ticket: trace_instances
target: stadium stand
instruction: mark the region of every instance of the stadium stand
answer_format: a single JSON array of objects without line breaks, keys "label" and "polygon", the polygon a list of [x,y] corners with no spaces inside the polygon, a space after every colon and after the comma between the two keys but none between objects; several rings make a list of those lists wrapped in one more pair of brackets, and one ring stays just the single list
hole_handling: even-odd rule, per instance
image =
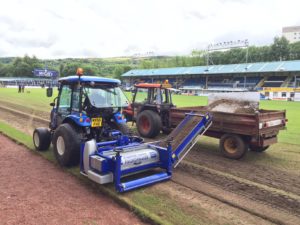
[{"label": "stadium stand", "polygon": [[265,87],[282,87],[295,86],[299,86],[299,82],[295,82],[296,76],[300,77],[300,60],[293,61],[285,61],[267,62],[221,65],[200,66],[190,67],[163,68],[155,69],[139,69],[131,70],[123,74],[122,77],[123,82],[127,85],[132,85],[140,81],[153,83],[162,82],[167,78],[171,84],[184,91],[207,90],[218,90],[222,91],[226,90],[235,91],[242,91],[258,89]]},{"label": "stadium stand", "polygon": [[8,77],[10,78],[4,77],[0,78],[0,82],[1,86],[5,87],[10,86],[15,86],[22,85],[36,87],[43,87],[54,86],[58,86],[58,84],[57,80],[48,79],[42,78],[20,78]]},{"label": "stadium stand", "polygon": [[290,76],[288,81],[286,85],[288,87],[295,87],[295,77]]},{"label": "stadium stand", "polygon": [[204,87],[205,85],[205,78],[201,77],[197,78],[191,79],[185,79],[182,84],[182,86],[193,86]]},{"label": "stadium stand", "polygon": [[264,82],[263,88],[264,87],[281,87],[281,86],[287,78],[287,76],[271,76],[265,81]]}]

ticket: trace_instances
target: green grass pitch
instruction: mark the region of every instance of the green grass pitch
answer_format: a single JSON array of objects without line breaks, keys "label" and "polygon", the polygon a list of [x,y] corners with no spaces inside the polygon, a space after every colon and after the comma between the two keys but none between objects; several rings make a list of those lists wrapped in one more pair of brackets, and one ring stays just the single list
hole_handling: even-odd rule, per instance
[{"label": "green grass pitch", "polygon": [[[51,108],[49,105],[57,94],[57,90],[55,88],[54,93],[52,98],[46,98],[46,90],[38,88],[25,89],[25,93],[18,93],[16,88],[0,88],[0,101],[5,101],[42,111],[49,112]],[[287,114],[288,122],[286,131],[281,131],[279,137],[279,142],[294,144],[300,145],[300,121],[299,117],[300,109],[300,102],[276,101],[270,101],[264,100],[260,102],[260,108],[263,109],[282,110],[286,110]],[[207,105],[207,97],[178,95],[173,95],[173,102],[177,107]],[[131,94],[128,91],[126,94],[130,100]]]}]

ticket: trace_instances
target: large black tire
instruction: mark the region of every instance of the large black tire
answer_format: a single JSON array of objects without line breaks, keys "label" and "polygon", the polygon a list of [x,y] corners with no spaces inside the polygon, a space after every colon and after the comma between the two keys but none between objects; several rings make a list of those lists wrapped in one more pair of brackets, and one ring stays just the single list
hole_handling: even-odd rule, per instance
[{"label": "large black tire", "polygon": [[162,127],[162,124],[160,116],[155,112],[150,110],[144,110],[146,111],[142,111],[137,117],[137,121],[136,121],[139,134],[144,137],[153,138],[157,136],[159,134]]},{"label": "large black tire", "polygon": [[242,158],[247,152],[248,150],[248,145],[243,139],[241,136],[233,134],[225,134],[221,137],[220,142],[220,148],[221,152],[225,157],[233,159],[238,159]]},{"label": "large black tire", "polygon": [[41,151],[43,151],[48,150],[51,142],[51,135],[50,131],[46,128],[40,127],[42,128],[36,128],[33,133],[33,142],[36,149],[36,150]]},{"label": "large black tire", "polygon": [[129,135],[130,131],[130,130],[126,123],[119,123],[113,122],[109,124],[112,129],[118,130],[124,135]]},{"label": "large black tire", "polygon": [[56,130],[53,137],[52,141],[54,149],[54,154],[58,162],[61,166],[66,166],[66,167],[78,165],[80,157],[80,134],[76,131],[72,125],[65,123],[66,124],[61,124]]},{"label": "large black tire", "polygon": [[253,146],[250,145],[249,148],[251,151],[258,152],[263,152],[267,150],[270,146],[261,147]]}]

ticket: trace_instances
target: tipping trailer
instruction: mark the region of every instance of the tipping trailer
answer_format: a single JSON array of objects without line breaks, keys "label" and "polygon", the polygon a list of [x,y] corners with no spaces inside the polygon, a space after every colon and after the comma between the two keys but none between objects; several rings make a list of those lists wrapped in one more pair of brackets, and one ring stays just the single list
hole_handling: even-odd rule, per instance
[{"label": "tipping trailer", "polygon": [[178,108],[172,102],[172,89],[170,84],[166,83],[161,84],[141,83],[135,85],[132,103],[122,111],[128,120],[136,122],[138,131],[141,136],[152,138],[156,137],[160,132],[169,133],[173,128],[177,126],[184,116],[185,113],[192,111],[196,113],[210,112],[213,117],[213,122],[211,127],[205,135],[220,139],[219,144],[220,150],[225,157],[236,159],[243,157],[249,149],[253,151],[260,152],[264,151],[272,144],[277,143],[277,136],[280,130],[285,129],[286,121],[286,112],[282,110],[260,110],[255,113],[235,113],[211,111],[208,107],[201,106]]},{"label": "tipping trailer", "polygon": [[208,136],[220,139],[219,148],[223,155],[229,158],[238,159],[245,155],[248,150],[248,148],[253,151],[260,152],[264,151],[271,145],[277,142],[277,136],[280,130],[285,129],[286,117],[286,111],[270,110],[259,110],[256,114],[244,113],[237,113],[217,112],[210,111],[204,106],[199,106],[197,107],[192,107],[176,108],[170,109],[170,126],[172,127],[176,126],[183,117],[184,113],[192,111],[199,113],[209,111],[213,117],[213,121],[212,125],[205,135]]},{"label": "tipping trailer", "polygon": [[[115,189],[119,192],[123,192],[170,179],[172,175],[172,168],[177,166],[180,162],[193,147],[199,137],[205,133],[211,124],[211,118],[210,114],[203,115],[192,113],[187,113],[184,118],[166,139],[149,143],[144,143],[142,138],[133,136],[127,136],[117,131],[111,134],[116,138],[112,141],[102,142],[97,143],[94,138],[82,144],[81,153],[81,161],[80,165],[81,173],[90,179],[100,184],[110,183],[114,183]],[[149,173],[145,175],[145,170]],[[151,169],[152,174],[149,175]]]}]

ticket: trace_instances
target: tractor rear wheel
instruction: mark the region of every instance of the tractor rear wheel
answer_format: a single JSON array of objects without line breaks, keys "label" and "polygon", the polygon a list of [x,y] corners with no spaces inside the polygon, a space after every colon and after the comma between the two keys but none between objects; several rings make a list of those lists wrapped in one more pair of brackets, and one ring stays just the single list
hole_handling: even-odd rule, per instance
[{"label": "tractor rear wheel", "polygon": [[51,141],[51,135],[50,131],[46,128],[40,127],[42,128],[36,128],[33,133],[33,141],[35,148],[39,151],[44,151],[48,149],[50,145]]},{"label": "tractor rear wheel", "polygon": [[248,149],[248,145],[243,139],[241,136],[233,134],[225,134],[221,137],[220,142],[220,149],[223,155],[228,158],[235,159],[239,159],[241,158],[247,153]]},{"label": "tractor rear wheel", "polygon": [[142,111],[137,117],[137,128],[140,135],[144,137],[153,138],[157,136],[159,134],[162,127],[162,124],[160,116],[156,112],[149,110],[144,110],[146,111]]},{"label": "tractor rear wheel", "polygon": [[61,124],[56,130],[54,134],[52,142],[53,142],[55,156],[58,162],[61,166],[74,166],[78,164],[79,163],[80,155],[80,136],[77,131],[76,131],[72,125],[65,123],[66,124]]}]

